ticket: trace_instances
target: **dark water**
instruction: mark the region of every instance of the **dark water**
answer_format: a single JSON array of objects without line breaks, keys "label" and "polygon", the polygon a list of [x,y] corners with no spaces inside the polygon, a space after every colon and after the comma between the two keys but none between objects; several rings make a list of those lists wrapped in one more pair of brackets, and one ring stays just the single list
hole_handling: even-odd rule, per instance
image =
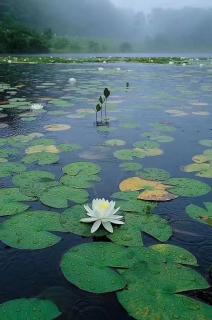
[{"label": "dark water", "polygon": [[[184,67],[174,66],[120,64],[113,65],[107,64],[103,72],[97,71],[98,65],[79,65],[75,66],[61,65],[8,65],[0,66],[0,82],[8,83],[12,86],[25,85],[18,90],[17,97],[25,97],[32,102],[46,101],[45,97],[60,98],[64,96],[72,101],[73,107],[61,109],[73,114],[80,108],[93,108],[106,85],[113,92],[110,101],[117,107],[109,109],[109,114],[114,118],[110,123],[111,132],[99,132],[94,125],[95,113],[79,119],[72,119],[65,116],[52,116],[47,113],[40,114],[34,122],[23,122],[18,115],[11,112],[8,118],[0,119],[0,122],[9,124],[8,128],[0,129],[0,136],[6,136],[36,132],[44,133],[46,138],[54,138],[58,144],[63,143],[79,143],[83,147],[81,152],[62,154],[59,164],[46,167],[31,165],[29,169],[47,170],[55,173],[58,177],[62,176],[61,168],[69,163],[99,156],[100,159],[90,159],[102,167],[101,177],[102,181],[89,191],[91,199],[95,197],[103,197],[108,198],[113,192],[117,192],[119,183],[124,179],[134,174],[120,170],[119,165],[121,161],[113,157],[113,152],[117,148],[101,149],[95,148],[103,145],[106,139],[124,139],[127,143],[126,148],[131,147],[133,143],[142,139],[142,134],[146,131],[153,131],[151,125],[158,122],[165,123],[176,127],[176,132],[164,133],[173,137],[175,141],[168,143],[162,143],[160,147],[164,152],[162,156],[134,160],[141,163],[146,167],[154,167],[167,170],[174,177],[196,178],[211,185],[211,179],[199,178],[193,174],[182,172],[181,167],[192,162],[192,157],[197,154],[201,154],[205,148],[198,144],[199,139],[212,139],[212,69],[207,66],[201,68],[197,66]],[[0,281],[1,285],[0,302],[20,297],[47,297],[53,300],[63,311],[63,315],[58,319],[82,320],[86,319],[99,320],[129,320],[129,317],[116,300],[115,294],[95,295],[81,291],[69,283],[64,277],[59,266],[61,258],[65,252],[75,245],[89,241],[73,234],[60,233],[62,240],[56,245],[47,249],[31,251],[12,249],[0,243]],[[212,236],[211,229],[206,225],[193,221],[185,212],[185,207],[191,203],[201,206],[203,202],[212,201],[212,193],[196,198],[185,198],[181,197],[173,201],[160,204],[156,209],[156,213],[167,219],[173,227],[173,237],[167,242],[186,248],[197,257],[199,264],[198,270],[211,282],[209,269],[212,264]],[[73,128],[69,131],[55,132],[46,132],[42,127],[52,123],[70,124]],[[171,109],[183,110],[187,115],[177,117],[165,112]],[[125,123],[136,123],[140,127],[128,129],[121,127]],[[69,77],[77,78],[77,87],[71,87],[68,83]],[[157,242],[152,238],[145,235],[145,246]],[[1,179],[1,186],[10,186],[10,179]],[[210,303],[210,292],[199,297]],[[50,107],[47,102],[44,110],[49,111],[58,109]],[[34,202],[33,209],[46,208]],[[204,116],[193,113],[199,111],[209,112]],[[52,86],[43,86],[43,82],[52,82]],[[130,87],[126,90],[126,82],[130,82]],[[2,93],[1,101],[5,98]],[[198,103],[205,103],[201,107]]]}]

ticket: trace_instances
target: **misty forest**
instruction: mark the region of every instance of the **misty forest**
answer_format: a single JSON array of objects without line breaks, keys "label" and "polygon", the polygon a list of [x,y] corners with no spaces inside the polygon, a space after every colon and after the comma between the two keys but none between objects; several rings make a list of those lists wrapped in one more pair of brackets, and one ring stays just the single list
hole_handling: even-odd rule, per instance
[{"label": "misty forest", "polygon": [[147,0],[0,0],[0,257],[0,320],[212,320],[212,311],[212,113],[212,3],[208,0]]}]

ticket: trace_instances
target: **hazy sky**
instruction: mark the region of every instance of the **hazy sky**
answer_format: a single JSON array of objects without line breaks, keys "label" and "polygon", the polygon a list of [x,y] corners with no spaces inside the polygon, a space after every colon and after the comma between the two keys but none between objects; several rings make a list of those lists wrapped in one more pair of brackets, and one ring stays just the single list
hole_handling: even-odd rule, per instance
[{"label": "hazy sky", "polygon": [[115,4],[123,7],[127,7],[132,8],[136,10],[140,10],[148,12],[149,11],[153,8],[157,7],[170,8],[179,8],[187,6],[200,7],[204,8],[211,7],[212,7],[212,0],[110,0]]}]

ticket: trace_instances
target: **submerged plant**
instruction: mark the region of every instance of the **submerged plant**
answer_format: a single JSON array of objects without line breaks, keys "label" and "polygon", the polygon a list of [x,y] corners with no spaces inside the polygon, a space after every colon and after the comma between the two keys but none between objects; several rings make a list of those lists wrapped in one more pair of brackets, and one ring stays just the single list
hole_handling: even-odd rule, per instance
[{"label": "submerged plant", "polygon": [[92,209],[87,205],[84,206],[85,209],[89,218],[84,218],[79,221],[87,223],[93,223],[93,225],[91,229],[91,233],[93,233],[97,231],[101,225],[102,224],[103,226],[108,232],[113,233],[113,229],[112,224],[116,224],[120,225],[124,224],[124,222],[120,220],[124,217],[116,214],[119,210],[120,208],[115,209],[115,201],[109,201],[104,199],[104,198],[102,199],[94,199],[92,202]]}]

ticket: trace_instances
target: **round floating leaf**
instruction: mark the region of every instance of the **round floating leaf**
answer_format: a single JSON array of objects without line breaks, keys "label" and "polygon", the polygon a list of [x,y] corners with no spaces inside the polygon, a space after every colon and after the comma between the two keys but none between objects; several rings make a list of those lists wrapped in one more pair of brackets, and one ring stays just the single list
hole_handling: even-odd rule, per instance
[{"label": "round floating leaf", "polygon": [[38,145],[32,146],[30,147],[25,150],[25,153],[30,155],[33,154],[41,153],[45,152],[49,153],[56,154],[60,153],[59,147],[58,149],[55,145],[50,145],[40,144],[42,145]]},{"label": "round floating leaf", "polygon": [[61,313],[57,307],[53,302],[47,300],[43,300],[34,298],[28,299],[23,298],[21,299],[11,300],[0,304],[0,319],[3,320],[38,320],[52,320],[57,318]]},{"label": "round floating leaf", "polygon": [[14,185],[20,188],[21,192],[29,196],[34,196],[38,197],[43,194],[43,192],[47,190],[52,187],[56,186],[58,184],[55,180],[55,176],[52,173],[44,171],[40,171],[36,170],[38,171],[30,171],[22,173],[14,177],[13,178],[12,182],[13,180]]},{"label": "round floating leaf", "polygon": [[23,162],[26,164],[38,163],[40,165],[47,165],[54,164],[58,162],[60,158],[59,155],[46,152],[44,152],[42,153],[30,154],[26,156],[22,159],[22,163]]},{"label": "round floating leaf", "polygon": [[86,176],[79,174],[75,176],[72,176],[66,175],[61,178],[60,182],[65,185],[71,187],[75,188],[84,189],[89,188],[93,186],[94,182],[100,182],[101,180],[98,176],[94,175],[90,175]]},{"label": "round floating leaf", "polygon": [[80,204],[84,203],[88,201],[88,197],[89,195],[87,191],[80,189],[72,188],[65,186],[57,186],[52,188],[47,191],[42,193],[41,197],[40,195],[40,200],[43,204],[53,208],[67,208],[68,206],[68,201],[71,201],[75,203]]},{"label": "round floating leaf", "polygon": [[140,127],[141,126],[137,123],[131,122],[127,122],[129,123],[124,123],[120,126],[123,128],[128,129],[135,129]]},{"label": "round floating leaf", "polygon": [[210,186],[205,183],[199,181],[194,179],[182,178],[171,178],[166,181],[166,183],[172,186],[174,186],[170,188],[170,191],[176,195],[180,196],[189,197],[195,197],[204,195],[210,192],[211,188]]},{"label": "round floating leaf", "polygon": [[119,290],[125,287],[126,283],[122,276],[115,271],[114,268],[129,268],[129,263],[128,252],[126,248],[110,243],[88,243],[90,244],[85,244],[75,247],[69,251],[63,256],[61,264],[61,269],[67,280],[81,289],[84,290],[95,293],[105,293]]},{"label": "round floating leaf", "polygon": [[71,126],[70,125],[62,124],[50,124],[52,125],[48,125],[44,126],[44,130],[45,129],[48,131],[54,132],[54,131],[58,132],[56,131],[65,131],[71,129]]},{"label": "round floating leaf", "polygon": [[80,174],[82,177],[82,175],[86,176],[89,175],[94,175],[100,172],[101,170],[101,168],[97,165],[93,163],[89,162],[75,162],[77,163],[72,163],[64,167],[63,168],[63,172],[71,176],[75,176]]},{"label": "round floating leaf", "polygon": [[139,172],[139,176],[142,178],[151,180],[155,180],[164,181],[170,178],[170,174],[165,170],[156,168],[146,168]]},{"label": "round floating leaf", "polygon": [[54,245],[60,241],[60,237],[53,234],[49,231],[56,232],[62,232],[63,228],[60,222],[60,214],[54,212],[46,211],[30,211],[15,216],[2,223],[0,226],[0,240],[9,246],[20,249],[25,249],[34,250],[46,248]]},{"label": "round floating leaf", "polygon": [[137,214],[125,214],[125,224],[115,230],[113,234],[106,236],[114,242],[120,245],[129,246],[140,246],[143,244],[142,239],[142,233],[146,233],[156,239],[163,242],[168,240],[172,235],[172,230],[170,226],[167,221],[163,219],[156,215],[150,214],[143,212],[143,214],[135,215]]},{"label": "round floating leaf", "polygon": [[6,163],[1,163],[0,168],[0,178],[6,177],[15,174],[20,173],[26,170],[26,167],[23,165],[18,163],[12,162],[4,162]]},{"label": "round floating leaf", "polygon": [[140,193],[137,199],[143,200],[154,201],[169,201],[175,199],[176,197],[175,195],[167,191],[170,187],[169,185],[166,185],[159,182],[148,180],[142,179],[138,177],[133,177],[125,180],[120,183],[119,187],[121,191],[126,192],[132,191],[145,190],[141,193]]},{"label": "round floating leaf", "polygon": [[0,216],[5,216],[14,215],[22,212],[28,209],[30,205],[22,203],[24,201],[32,201],[35,199],[22,194],[18,189],[14,188],[3,188],[1,189],[0,190]]},{"label": "round floating leaf", "polygon": [[111,139],[106,141],[105,140],[105,144],[108,146],[122,146],[126,144],[127,143],[123,140],[117,139]]},{"label": "round floating leaf", "polygon": [[188,319],[197,320],[209,320],[212,316],[212,310],[210,306],[179,294],[181,292],[198,289],[208,288],[208,285],[204,278],[193,270],[180,265],[159,263],[158,264],[139,263],[132,268],[122,273],[127,282],[127,288],[117,293],[118,300],[127,311],[129,315],[138,320],[153,320],[157,319],[166,320],[171,320],[175,319],[184,320]]},{"label": "round floating leaf", "polygon": [[162,123],[156,123],[151,126],[155,127],[153,128],[159,131],[167,132],[171,132],[176,131],[176,128],[172,126]]},{"label": "round floating leaf", "polygon": [[212,148],[212,139],[206,139],[204,140],[200,140],[199,143],[200,145]]},{"label": "round floating leaf", "polygon": [[183,168],[183,171],[188,172],[197,172],[196,176],[207,178],[212,178],[212,162],[210,163],[195,163],[188,165]]},{"label": "round floating leaf", "polygon": [[162,154],[163,153],[162,150],[161,150],[157,148],[147,149],[135,148],[133,149],[124,149],[114,152],[114,157],[115,157],[121,160],[133,160],[135,156],[135,158],[143,158],[153,156],[158,156]]},{"label": "round floating leaf", "polygon": [[150,141],[139,141],[133,144],[136,148],[146,149],[144,150],[159,148],[160,145],[156,142]]},{"label": "round floating leaf", "polygon": [[124,171],[137,171],[141,169],[142,167],[143,166],[139,163],[129,163],[128,162],[120,164],[120,168]]},{"label": "round floating leaf", "polygon": [[210,226],[212,226],[212,202],[208,202],[204,203],[205,208],[202,208],[198,206],[192,204],[186,207],[186,212],[188,213],[191,218],[195,219],[200,222],[207,224]]},{"label": "round floating leaf", "polygon": [[147,132],[143,134],[143,136],[148,137],[150,140],[159,142],[160,143],[166,143],[171,142],[175,139],[174,138],[166,135],[158,135],[158,133],[152,132]]}]

